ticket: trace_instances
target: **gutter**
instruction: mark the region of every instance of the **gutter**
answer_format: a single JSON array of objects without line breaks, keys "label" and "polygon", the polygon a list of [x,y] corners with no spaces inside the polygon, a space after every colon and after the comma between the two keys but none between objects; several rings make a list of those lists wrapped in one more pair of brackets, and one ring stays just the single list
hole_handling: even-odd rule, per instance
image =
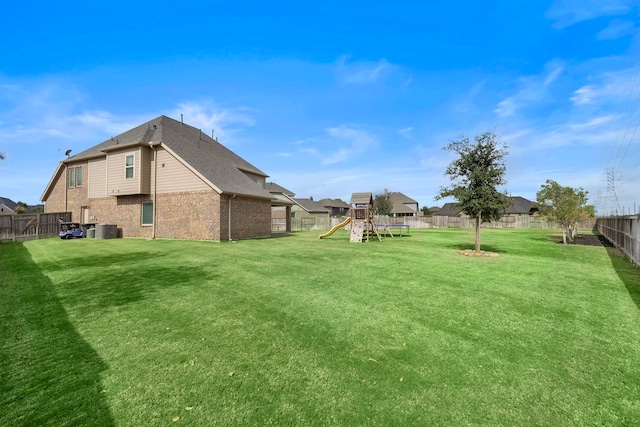
[{"label": "gutter", "polygon": [[152,212],[153,217],[152,228],[152,234],[151,239],[156,239],[156,223],[157,219],[156,210],[157,202],[156,198],[157,192],[157,173],[158,159],[156,145],[159,145],[159,143],[154,144],[151,140],[149,143],[150,148],[154,151],[154,172],[153,183],[152,198],[153,202],[152,207],[153,205]]}]

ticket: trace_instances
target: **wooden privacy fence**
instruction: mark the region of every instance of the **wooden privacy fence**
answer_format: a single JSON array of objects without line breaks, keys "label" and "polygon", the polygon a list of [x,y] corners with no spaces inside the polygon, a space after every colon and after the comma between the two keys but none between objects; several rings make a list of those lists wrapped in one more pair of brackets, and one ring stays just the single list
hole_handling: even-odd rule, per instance
[{"label": "wooden privacy fence", "polygon": [[[475,228],[475,223],[474,219],[467,216],[457,216],[453,217],[433,215],[435,216],[417,217],[376,217],[376,224],[400,224],[409,226],[411,229],[434,228]],[[501,220],[482,224],[482,228],[510,228],[514,229],[529,228],[535,228],[556,229],[560,227],[556,222],[547,221],[544,217],[525,215],[509,216],[504,216]],[[595,225],[595,220],[591,220],[579,223],[579,230],[593,230]],[[331,218],[331,222],[326,230],[342,222],[345,218]]]},{"label": "wooden privacy fence", "polygon": [[625,216],[614,216],[598,218],[596,225],[598,231],[610,241],[614,245],[625,253],[636,266],[640,266],[640,240],[639,215],[629,215]]},{"label": "wooden privacy fence", "polygon": [[58,213],[22,214],[10,215],[4,215],[0,216],[0,241],[4,240],[21,241],[37,239],[47,237],[54,237],[58,235],[61,221],[66,222],[71,221],[71,212],[60,212]]}]

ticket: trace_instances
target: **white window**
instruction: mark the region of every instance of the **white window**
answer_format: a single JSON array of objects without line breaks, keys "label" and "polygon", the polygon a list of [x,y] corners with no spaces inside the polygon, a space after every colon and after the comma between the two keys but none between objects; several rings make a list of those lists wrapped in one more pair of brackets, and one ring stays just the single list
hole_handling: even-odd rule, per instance
[{"label": "white window", "polygon": [[127,155],[125,159],[125,178],[128,179],[133,179],[134,177],[134,155]]},{"label": "white window", "polygon": [[147,202],[142,202],[142,206],[141,223],[143,225],[153,225],[153,202],[149,201]]}]

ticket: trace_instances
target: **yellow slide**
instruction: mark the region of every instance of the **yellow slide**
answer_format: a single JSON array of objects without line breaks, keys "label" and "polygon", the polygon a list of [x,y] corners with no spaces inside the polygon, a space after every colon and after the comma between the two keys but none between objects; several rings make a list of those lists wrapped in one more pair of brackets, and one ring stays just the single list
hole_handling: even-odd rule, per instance
[{"label": "yellow slide", "polygon": [[337,230],[345,226],[351,222],[351,217],[348,217],[346,220],[339,224],[335,226],[329,231],[326,233],[319,236],[319,239],[330,236],[331,235]]}]

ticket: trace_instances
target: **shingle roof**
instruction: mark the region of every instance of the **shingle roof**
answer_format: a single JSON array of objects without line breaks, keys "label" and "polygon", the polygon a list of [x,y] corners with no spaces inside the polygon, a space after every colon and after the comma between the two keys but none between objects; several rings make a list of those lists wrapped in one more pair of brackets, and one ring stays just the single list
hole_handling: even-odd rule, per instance
[{"label": "shingle roof", "polygon": [[452,202],[454,203],[445,203],[442,207],[438,212],[438,215],[443,216],[457,216],[460,214],[461,210],[458,203]]},{"label": "shingle roof", "polygon": [[17,203],[8,198],[0,197],[0,204],[2,204],[8,207],[9,209],[14,210],[18,206]]},{"label": "shingle roof", "polygon": [[[391,213],[416,213],[419,211],[417,209],[418,203],[417,201],[407,196],[400,192],[387,192],[386,195],[388,199],[392,202],[392,208]],[[416,206],[416,209],[413,209],[405,204],[412,204]]]},{"label": "shingle roof", "polygon": [[534,202],[519,196],[515,196],[513,197],[509,197],[513,203],[505,209],[505,214],[529,214],[534,203]]},{"label": "shingle roof", "polygon": [[372,204],[373,200],[372,193],[368,192],[369,193],[352,193],[351,199],[350,202],[351,205]]},{"label": "shingle roof", "polygon": [[271,193],[280,193],[288,195],[286,196],[294,197],[295,195],[296,194],[287,189],[275,183],[271,182],[272,183],[265,183],[265,190]]},{"label": "shingle roof", "polygon": [[130,146],[145,145],[152,143],[160,143],[178,156],[221,191],[228,194],[238,194],[263,198],[272,198],[269,192],[265,190],[243,173],[245,172],[266,178],[266,174],[204,133],[199,129],[163,115],[101,143],[65,160],[64,164],[72,162],[105,156],[105,152]]},{"label": "shingle roof", "polygon": [[294,198],[293,200],[305,210],[311,213],[328,213],[331,211],[324,207],[319,203],[315,201],[309,199],[301,198]]},{"label": "shingle roof", "polygon": [[347,208],[351,207],[347,203],[340,199],[336,199],[324,198],[326,199],[321,199],[318,203],[327,208]]}]

